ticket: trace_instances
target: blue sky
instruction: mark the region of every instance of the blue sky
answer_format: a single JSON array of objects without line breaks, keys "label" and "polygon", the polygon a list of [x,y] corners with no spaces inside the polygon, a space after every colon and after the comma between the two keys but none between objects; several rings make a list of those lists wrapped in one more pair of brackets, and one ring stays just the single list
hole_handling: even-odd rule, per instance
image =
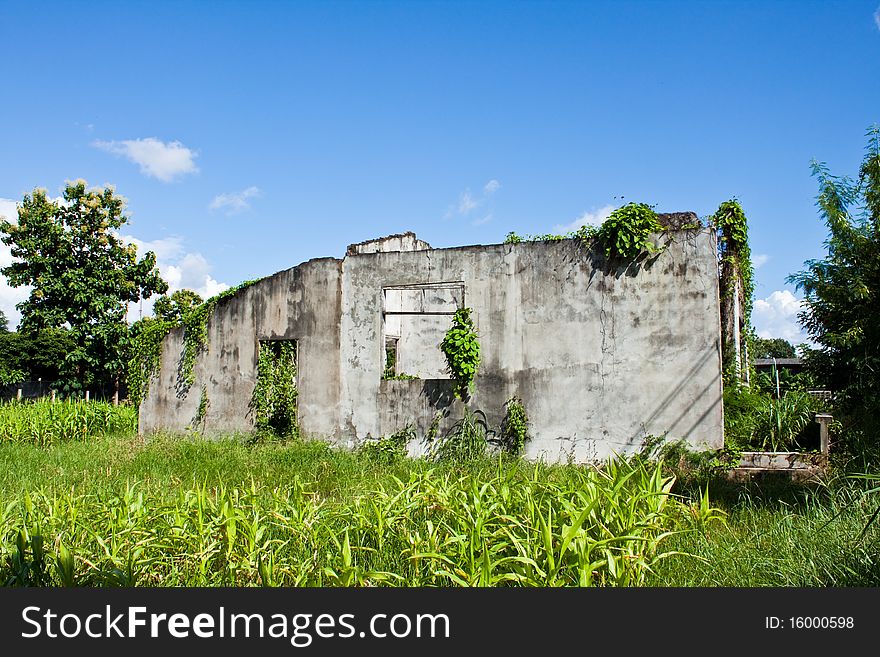
[{"label": "blue sky", "polygon": [[[209,293],[322,256],[342,257],[347,244],[408,229],[438,247],[503,241],[507,232],[544,233],[600,217],[628,200],[651,203],[660,211],[692,210],[705,217],[727,198],[738,197],[749,218],[757,281],[755,322],[759,333],[801,340],[794,316],[799,302],[784,278],[824,252],[825,229],[815,209],[816,184],[810,175],[810,158],[826,161],[834,173],[855,175],[861,160],[868,126],[880,122],[880,10],[878,0],[841,2],[87,2],[43,3],[0,1],[0,136],[0,214],[14,213],[14,203],[36,186],[58,195],[65,181],[83,177],[92,185],[112,184],[130,201],[128,235],[155,251],[171,284]],[[0,308],[16,322],[14,303],[27,293],[0,282]]]}]

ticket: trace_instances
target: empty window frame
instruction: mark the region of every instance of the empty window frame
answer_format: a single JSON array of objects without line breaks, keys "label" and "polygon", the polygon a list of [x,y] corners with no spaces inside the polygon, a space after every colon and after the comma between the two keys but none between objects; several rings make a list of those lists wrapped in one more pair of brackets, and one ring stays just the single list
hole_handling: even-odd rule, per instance
[{"label": "empty window frame", "polygon": [[445,358],[439,346],[451,324],[452,317],[457,310],[464,307],[465,290],[463,281],[453,281],[383,287],[383,378],[449,379]]},{"label": "empty window frame", "polygon": [[251,403],[255,426],[258,431],[267,431],[280,436],[289,436],[298,434],[297,409],[298,387],[298,344],[296,340],[259,340],[259,346],[256,383]]}]

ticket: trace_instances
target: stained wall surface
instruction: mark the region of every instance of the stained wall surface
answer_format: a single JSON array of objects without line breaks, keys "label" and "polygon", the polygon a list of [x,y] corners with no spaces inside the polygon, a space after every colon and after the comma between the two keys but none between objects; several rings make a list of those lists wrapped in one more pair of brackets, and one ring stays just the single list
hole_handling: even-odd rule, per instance
[{"label": "stained wall surface", "polygon": [[[723,441],[718,275],[714,232],[706,227],[669,231],[657,239],[666,246],[661,252],[636,263],[615,262],[575,240],[429,249],[422,241],[396,239],[403,252],[372,245],[367,253],[351,249],[343,260],[319,259],[271,276],[218,305],[209,321],[209,347],[197,360],[194,384],[186,391],[175,385],[182,344],[181,331],[174,331],[164,342],[161,370],[140,410],[141,431],[185,430],[196,417],[203,387],[209,402],[203,428],[206,434],[253,430],[248,407],[255,383],[258,342],[267,339],[297,339],[298,346],[299,421],[304,434],[350,445],[412,425],[421,439],[437,419],[441,432],[462,416],[464,406],[451,395],[451,382],[436,372],[441,323],[448,322],[456,305],[470,306],[480,339],[482,360],[468,408],[482,410],[492,425],[500,424],[506,399],[521,397],[530,420],[531,438],[526,447],[526,457],[583,462],[637,450],[648,434],[686,440],[696,448],[721,448]],[[407,361],[399,364],[417,374],[421,364],[408,344],[423,344],[427,354],[422,369],[435,379],[384,380],[386,337],[397,333]],[[418,439],[408,447],[413,455],[423,451],[426,443]],[[410,289],[429,289],[420,296]]]}]

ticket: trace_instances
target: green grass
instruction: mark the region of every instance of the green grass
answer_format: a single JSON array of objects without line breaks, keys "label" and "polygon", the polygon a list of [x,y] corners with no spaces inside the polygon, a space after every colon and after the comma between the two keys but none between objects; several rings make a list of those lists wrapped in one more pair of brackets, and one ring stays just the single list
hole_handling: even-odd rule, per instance
[{"label": "green grass", "polygon": [[643,585],[650,565],[664,556],[663,545],[684,506],[667,494],[672,481],[654,464],[616,462],[602,471],[587,467],[550,467],[506,459],[486,459],[446,465],[332,449],[323,443],[293,442],[250,445],[233,440],[215,442],[159,438],[149,441],[107,438],[38,447],[24,443],[0,445],[0,580],[8,584],[157,585],[366,585],[441,586],[502,585]]},{"label": "green grass", "polygon": [[67,400],[55,401],[39,400],[35,401],[16,401],[0,403],[0,444],[12,442],[39,445],[48,445],[60,442],[89,439],[102,436],[130,435],[137,430],[137,409],[124,405],[114,406],[106,402]]},{"label": "green grass", "polygon": [[880,586],[880,526],[873,516],[880,504],[876,483],[834,473],[823,483],[793,484],[780,474],[746,484],[732,484],[719,477],[686,482],[678,493],[691,498],[696,497],[699,487],[709,486],[713,504],[727,513],[726,522],[708,529],[685,519],[696,531],[678,533],[670,539],[666,549],[697,555],[702,561],[697,568],[691,560],[673,556],[661,563],[647,580],[653,586],[820,587]]},{"label": "green grass", "polygon": [[37,444],[24,438],[0,442],[0,584],[195,586],[232,585],[348,585],[445,586],[481,585],[818,586],[880,586],[880,522],[869,522],[880,501],[875,482],[837,477],[822,486],[809,488],[764,482],[745,487],[685,473],[673,484],[669,470],[641,460],[611,462],[601,471],[585,466],[546,466],[503,457],[441,463],[406,459],[394,450],[344,451],[319,442],[300,441],[247,443],[243,438],[214,441],[157,436],[147,441],[130,434]]}]

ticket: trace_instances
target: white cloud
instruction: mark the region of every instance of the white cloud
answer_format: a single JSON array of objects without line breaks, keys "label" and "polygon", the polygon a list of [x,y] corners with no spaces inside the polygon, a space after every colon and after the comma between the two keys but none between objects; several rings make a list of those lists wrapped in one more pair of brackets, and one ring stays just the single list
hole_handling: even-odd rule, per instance
[{"label": "white cloud", "polygon": [[878,7],[874,14],[874,19],[877,26],[878,30],[880,30],[880,7]]},{"label": "white cloud", "polygon": [[782,338],[796,345],[802,343],[808,342],[808,338],[801,328],[797,318],[798,312],[802,310],[803,302],[795,297],[793,293],[787,290],[776,290],[764,299],[757,299],[754,303],[752,315],[752,320],[758,337],[765,338]]},{"label": "white cloud", "polygon": [[475,200],[472,196],[469,190],[467,190],[460,195],[458,206],[458,213],[464,215],[465,215],[480,205],[480,201]]},{"label": "white cloud", "polygon": [[[9,321],[10,330],[16,328],[21,318],[20,312],[15,308],[16,304],[28,298],[31,288],[26,286],[16,288],[9,285],[6,277],[0,275],[0,308]],[[0,216],[12,222],[17,222],[18,216],[17,212],[16,201],[10,199],[0,198]],[[13,261],[10,247],[0,242],[0,268],[10,265]]]},{"label": "white cloud", "polygon": [[156,254],[157,262],[164,262],[173,261],[179,259],[184,252],[183,239],[178,236],[173,236],[159,239],[147,242],[140,240],[132,236],[121,236],[124,241],[135,244],[138,250],[138,254],[142,255],[148,251],[152,251]]},{"label": "white cloud", "polygon": [[116,141],[105,141],[97,140],[93,142],[92,146],[118,156],[122,156],[139,165],[141,172],[164,182],[171,182],[176,178],[185,174],[199,172],[194,161],[198,153],[186,147],[179,141],[164,142],[152,137],[140,139]]},{"label": "white cloud", "polygon": [[754,268],[756,269],[761,267],[769,261],[770,256],[766,254],[758,254],[752,257],[752,263]]},{"label": "white cloud", "polygon": [[566,225],[562,225],[558,224],[554,227],[553,232],[563,234],[575,231],[586,225],[597,226],[601,225],[616,208],[614,205],[606,205],[596,210],[590,211],[586,211],[579,217],[571,223]]},{"label": "white cloud", "polygon": [[468,189],[461,193],[457,204],[449,206],[445,216],[446,220],[456,215],[466,216],[472,213],[476,209],[488,204],[488,212],[482,217],[472,222],[472,225],[481,225],[491,220],[492,214],[492,197],[502,186],[500,182],[495,179],[491,179],[483,186],[481,195],[476,196]]},{"label": "white cloud", "polygon": [[215,197],[208,206],[210,210],[220,210],[229,215],[238,213],[250,209],[249,199],[260,197],[261,191],[257,186],[252,186],[240,192],[225,194],[221,194]]}]

